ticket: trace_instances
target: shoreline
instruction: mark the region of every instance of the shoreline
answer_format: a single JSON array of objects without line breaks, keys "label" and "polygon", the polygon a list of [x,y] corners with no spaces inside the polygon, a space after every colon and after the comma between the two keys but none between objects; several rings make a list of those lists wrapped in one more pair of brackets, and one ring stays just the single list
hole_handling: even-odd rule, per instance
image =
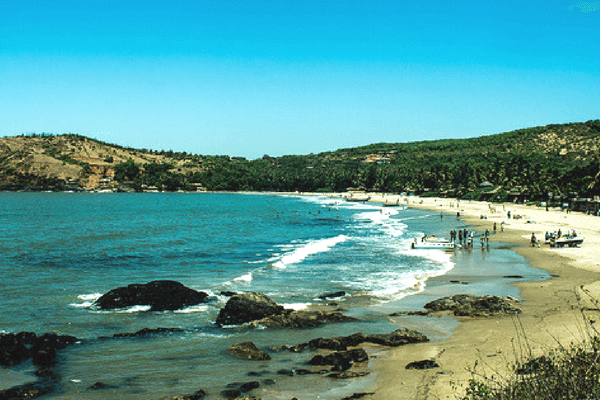
[{"label": "shoreline", "polygon": [[[488,376],[502,374],[509,377],[507,367],[529,347],[533,356],[538,356],[556,347],[584,340],[586,336],[584,319],[579,310],[587,298],[578,301],[582,286],[600,300],[600,261],[597,256],[597,246],[600,242],[600,218],[579,213],[566,213],[523,205],[490,203],[449,199],[396,196],[400,205],[454,215],[459,211],[461,221],[472,226],[474,230],[493,230],[493,222],[497,224],[497,233],[490,236],[490,241],[508,243],[515,246],[511,250],[524,257],[532,267],[549,273],[552,278],[547,280],[511,283],[520,292],[522,314],[517,317],[503,316],[488,318],[457,317],[458,325],[449,338],[441,341],[410,345],[391,350],[376,360],[373,367],[377,383],[367,391],[374,393],[364,398],[376,400],[399,399],[449,399],[464,394],[474,366],[478,363],[477,372]],[[554,231],[560,229],[564,232],[568,229],[574,229],[586,239],[580,248],[551,248],[542,244],[539,248],[530,246],[530,236],[533,231],[538,238],[543,238],[546,231]],[[406,363],[433,358],[441,367],[429,370],[404,370]],[[372,196],[371,201],[382,203],[393,196]],[[508,211],[523,218],[507,220]],[[446,295],[464,293],[458,284],[455,291]],[[431,283],[443,280],[443,276],[430,279]],[[501,221],[505,222],[503,232],[499,229]]]}]

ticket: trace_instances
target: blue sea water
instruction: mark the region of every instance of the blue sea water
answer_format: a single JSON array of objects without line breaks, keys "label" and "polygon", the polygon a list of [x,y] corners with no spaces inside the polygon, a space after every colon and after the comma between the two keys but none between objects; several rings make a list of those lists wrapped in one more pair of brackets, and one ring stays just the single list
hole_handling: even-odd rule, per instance
[{"label": "blue sea water", "polygon": [[[265,399],[288,399],[299,394],[334,399],[370,383],[366,380],[336,383],[322,376],[284,377],[277,370],[300,368],[312,355],[273,351],[270,362],[251,362],[234,359],[226,351],[232,344],[251,340],[262,348],[302,343],[314,337],[346,335],[360,331],[367,333],[388,333],[398,328],[381,309],[381,305],[397,303],[408,296],[423,291],[428,278],[448,273],[457,261],[456,256],[438,251],[410,251],[410,242],[424,233],[443,233],[456,227],[457,221],[428,212],[355,203],[327,197],[242,194],[182,194],[0,193],[0,332],[36,331],[75,335],[83,341],[63,352],[57,368],[60,378],[51,399],[159,399],[167,395],[188,394],[203,387],[215,399],[228,383],[270,379],[253,393]],[[346,314],[359,317],[358,323],[332,324],[309,330],[251,329],[247,327],[216,328],[213,321],[227,300],[220,291],[260,291],[290,309],[327,304],[319,295],[342,290],[348,294],[337,301]],[[102,294],[117,287],[160,279],[174,280],[211,295],[208,303],[173,312],[150,312],[144,306],[108,312],[95,309],[92,302]],[[130,333],[145,328],[182,328],[183,332],[141,338],[101,339],[119,333]],[[11,370],[33,376],[34,368],[26,364]],[[88,388],[99,380],[112,388],[93,391]],[[9,375],[3,369],[0,380]]]}]

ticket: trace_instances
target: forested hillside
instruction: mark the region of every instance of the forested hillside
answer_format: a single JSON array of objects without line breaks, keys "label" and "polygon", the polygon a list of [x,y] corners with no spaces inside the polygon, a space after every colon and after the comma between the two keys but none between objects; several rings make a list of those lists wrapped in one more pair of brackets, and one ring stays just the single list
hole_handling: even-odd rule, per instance
[{"label": "forested hillside", "polygon": [[392,193],[409,192],[425,195],[436,195],[489,200],[545,200],[551,192],[553,197],[589,197],[600,194],[600,120],[531,128],[470,139],[443,140],[406,143],[384,143],[317,154],[269,157],[253,160],[238,157],[198,155],[174,152],[124,148],[77,135],[32,135],[0,139],[0,188],[7,190],[45,190],[188,191],[206,190],[215,191],[269,191],[342,192],[350,188]]}]

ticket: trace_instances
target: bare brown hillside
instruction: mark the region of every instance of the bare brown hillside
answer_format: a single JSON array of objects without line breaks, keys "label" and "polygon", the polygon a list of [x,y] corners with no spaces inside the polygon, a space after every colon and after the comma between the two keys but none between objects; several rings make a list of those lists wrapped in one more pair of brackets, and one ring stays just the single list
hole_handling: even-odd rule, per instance
[{"label": "bare brown hillside", "polygon": [[159,163],[168,162],[176,165],[177,162],[162,155],[128,149],[104,143],[85,137],[77,135],[42,136],[30,136],[8,137],[0,138],[0,166],[2,173],[2,186],[10,188],[11,184],[20,179],[27,179],[33,182],[32,189],[37,189],[36,185],[44,186],[45,181],[51,183],[64,182],[65,189],[86,190],[105,189],[114,188],[117,184],[113,181],[114,173],[114,165],[132,159],[136,164]]}]

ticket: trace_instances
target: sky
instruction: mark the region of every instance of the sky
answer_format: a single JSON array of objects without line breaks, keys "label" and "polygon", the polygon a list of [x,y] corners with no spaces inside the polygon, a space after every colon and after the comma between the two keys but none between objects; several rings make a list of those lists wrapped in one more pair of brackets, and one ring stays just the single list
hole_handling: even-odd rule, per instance
[{"label": "sky", "polygon": [[219,1],[207,0],[100,0],[1,0],[0,5],[0,137],[32,133],[76,133],[123,146],[199,154],[240,156],[253,159],[268,155],[308,154],[383,142],[401,142],[472,137],[555,123],[580,122],[600,118],[600,2],[571,0],[433,1],[293,0]]}]

